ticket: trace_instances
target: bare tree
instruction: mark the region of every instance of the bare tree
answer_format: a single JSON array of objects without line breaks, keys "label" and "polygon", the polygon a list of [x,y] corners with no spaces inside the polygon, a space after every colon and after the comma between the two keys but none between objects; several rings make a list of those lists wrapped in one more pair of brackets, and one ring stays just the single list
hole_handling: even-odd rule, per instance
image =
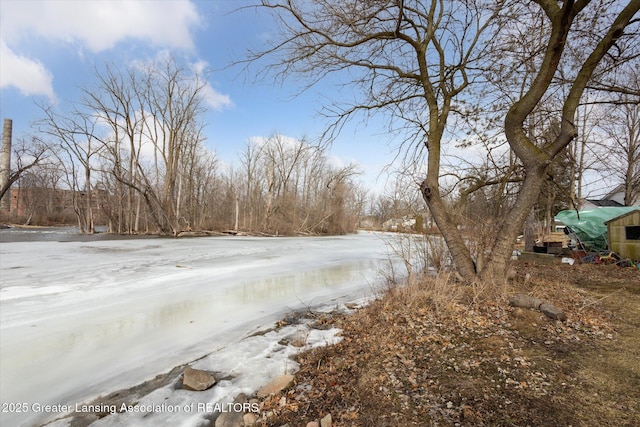
[{"label": "bare tree", "polygon": [[8,169],[7,178],[0,188],[0,199],[4,200],[5,194],[7,194],[14,183],[20,179],[26,172],[42,163],[49,156],[49,147],[39,139],[33,136],[29,138],[32,143],[26,144],[24,139],[21,139],[20,143],[15,146],[11,145],[11,149],[13,160],[15,166],[13,171]]},{"label": "bare tree", "polygon": [[[602,122],[602,127],[608,140],[607,153],[602,159],[608,170],[613,172],[624,188],[624,204],[629,207],[635,202],[640,201],[640,95],[621,94],[616,104],[607,106],[607,120]],[[640,92],[640,73],[636,67],[628,73],[628,87]]]},{"label": "bare tree", "polygon": [[207,184],[215,173],[215,158],[204,146],[202,115],[204,111],[204,89],[206,84],[202,76],[179,65],[170,57],[151,63],[137,63],[124,70],[108,65],[101,71],[96,70],[97,87],[84,89],[84,97],[68,111],[56,111],[49,107],[43,107],[46,117],[42,122],[44,131],[57,138],[67,157],[63,163],[67,167],[70,187],[76,199],[85,201],[82,205],[75,203],[83,232],[93,232],[92,206],[97,201],[93,194],[93,186],[98,184],[108,202],[100,204],[109,220],[109,230],[121,233],[136,233],[142,230],[175,235],[199,222],[203,215],[202,206],[207,206],[203,179]]},{"label": "bare tree", "polygon": [[260,204],[259,199],[262,195],[261,186],[261,181],[255,178],[261,174],[259,162],[263,145],[248,142],[246,148],[241,154],[241,161],[243,169],[244,179],[244,185],[243,206],[242,210],[243,214],[243,229],[252,231],[256,225],[256,218],[259,214],[256,213],[256,209]]},{"label": "bare tree", "polygon": [[352,231],[355,227],[359,205],[351,203],[355,197],[357,186],[352,180],[357,173],[357,169],[354,165],[336,166],[329,163],[325,148],[310,144],[304,138],[298,139],[286,137],[280,134],[276,134],[268,138],[249,141],[246,149],[241,156],[243,166],[238,172],[238,177],[234,181],[238,183],[235,196],[238,200],[239,209],[243,212],[243,228],[247,230],[261,230],[272,234],[319,233],[340,234]]},{"label": "bare tree", "polygon": [[[271,65],[285,77],[296,73],[308,78],[309,86],[331,74],[348,78],[347,83],[361,89],[361,96],[355,103],[330,106],[338,114],[326,133],[339,132],[343,123],[357,113],[387,112],[392,123],[400,123],[407,142],[405,147],[422,147],[427,150],[426,170],[420,186],[424,198],[448,246],[460,275],[467,280],[493,274],[504,278],[515,239],[532,207],[537,201],[551,163],[575,138],[575,113],[586,87],[597,76],[607,72],[637,53],[637,22],[634,18],[640,7],[640,1],[577,1],[559,2],[540,0],[526,3],[502,1],[432,1],[390,0],[370,1],[320,0],[312,3],[289,0],[263,0],[261,6],[272,12],[279,23],[283,34],[267,50],[251,54],[250,62],[272,55]],[[441,191],[442,160],[447,140],[456,139],[451,117],[461,113],[471,116],[481,110],[482,93],[470,91],[490,73],[499,76],[519,71],[522,64],[515,62],[521,53],[508,50],[520,48],[517,29],[524,25],[533,27],[542,24],[543,38],[530,41],[536,45],[526,47],[534,54],[535,72],[531,78],[521,82],[522,87],[511,101],[504,119],[504,135],[512,152],[523,166],[523,179],[516,199],[494,232],[486,264],[478,265],[466,243],[463,229],[457,228],[457,222]],[[560,128],[556,137],[547,141],[539,141],[527,132],[529,119],[548,95],[562,70],[565,89],[556,116]],[[578,46],[583,54],[581,63],[573,70],[564,70],[568,46]]]},{"label": "bare tree", "polygon": [[96,136],[95,130],[97,125],[97,118],[80,111],[76,110],[66,114],[54,111],[52,107],[40,106],[46,117],[39,122],[40,130],[57,141],[55,153],[61,164],[65,167],[67,172],[66,176],[68,185],[71,192],[73,209],[76,215],[80,233],[94,234],[94,218],[93,207],[94,201],[92,172],[94,167],[93,162],[102,147]]},{"label": "bare tree", "polygon": [[16,183],[17,195],[12,207],[12,217],[26,224],[35,223],[41,225],[65,223],[78,220],[72,204],[69,206],[69,194],[68,187],[65,183],[66,174],[63,167],[55,155],[51,155],[44,158],[22,174]]},{"label": "bare tree", "polygon": [[588,94],[585,95],[583,104],[576,110],[576,124],[578,131],[578,135],[571,144],[568,149],[572,161],[570,165],[570,171],[572,178],[569,191],[572,196],[572,208],[579,209],[583,203],[584,195],[584,186],[586,177],[592,172],[596,171],[601,163],[601,159],[606,156],[607,151],[606,146],[602,140],[601,123],[607,120],[606,113],[601,104],[591,102]]},{"label": "bare tree", "polygon": [[105,72],[97,72],[99,83],[97,88],[85,90],[84,107],[95,115],[107,129],[99,133],[102,144],[109,155],[104,157],[105,165],[120,186],[129,189],[117,188],[117,194],[128,193],[117,216],[127,224],[124,230],[138,230],[140,202],[144,201],[147,212],[159,233],[177,235],[187,224],[181,206],[185,200],[197,200],[186,191],[196,191],[198,186],[192,182],[202,150],[203,139],[200,118],[203,112],[203,91],[205,84],[202,78],[177,65],[171,57],[164,62],[149,64],[143,67],[132,67],[124,71],[108,66]]}]

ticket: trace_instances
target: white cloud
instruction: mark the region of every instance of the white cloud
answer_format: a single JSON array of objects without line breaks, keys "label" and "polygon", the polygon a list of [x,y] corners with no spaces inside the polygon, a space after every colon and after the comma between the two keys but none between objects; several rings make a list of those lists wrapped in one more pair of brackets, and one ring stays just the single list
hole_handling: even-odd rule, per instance
[{"label": "white cloud", "polygon": [[217,110],[221,110],[228,107],[232,107],[234,105],[229,96],[221,93],[217,91],[207,82],[204,88],[203,87],[204,100],[212,109]]},{"label": "white cloud", "polygon": [[137,39],[156,47],[173,48],[191,50],[194,46],[191,30],[202,24],[195,5],[191,1],[171,0],[164,1],[102,0],[79,1],[75,0],[33,0],[29,1],[5,1],[1,2],[0,27],[2,46],[0,57],[1,71],[0,75],[1,87],[15,86],[25,95],[46,95],[51,101],[55,98],[52,83],[53,77],[42,62],[19,52],[23,39],[31,42],[39,40],[64,42],[97,53],[114,48],[120,42],[131,39]]},{"label": "white cloud", "polygon": [[[227,108],[233,107],[234,103],[228,95],[223,94],[218,91],[207,81],[203,90],[204,99],[210,108],[218,111]],[[196,75],[203,79],[207,79],[209,72],[209,63],[203,60],[199,60],[191,64],[191,68]]]},{"label": "white cloud", "polygon": [[204,75],[207,73],[209,66],[208,62],[203,60],[199,60],[192,64],[192,68],[194,72],[198,75]]},{"label": "white cloud", "polygon": [[[219,111],[225,108],[232,108],[234,104],[229,95],[226,95],[214,89],[207,79],[209,65],[207,61],[200,60],[188,65],[195,76],[198,76],[199,82],[204,82],[204,86],[200,94],[203,96],[205,102],[211,109]],[[139,70],[144,71],[158,66],[156,64],[166,64],[173,59],[170,50],[162,50],[157,52],[154,58],[148,58],[135,60],[129,63],[131,66]]]},{"label": "white cloud", "polygon": [[187,49],[194,48],[190,29],[201,24],[200,18],[194,4],[188,1],[163,1],[105,0],[82,1],[70,0],[33,0],[29,1],[4,2],[2,6],[2,17],[0,22],[3,36],[10,45],[23,37],[36,35],[49,39],[78,43],[94,52],[100,52],[114,47],[117,43],[129,38],[141,39],[158,46]]},{"label": "white cloud", "polygon": [[285,150],[293,150],[298,148],[302,144],[309,145],[302,141],[298,138],[288,136],[275,132],[271,136],[267,137],[263,136],[252,136],[248,138],[249,143],[259,147],[266,146],[269,144],[278,144],[282,146]]},{"label": "white cloud", "polygon": [[30,59],[26,57],[18,55],[9,48],[3,40],[0,43],[0,88],[14,86],[22,93],[27,96],[34,95],[46,95],[51,102],[55,102],[55,97],[52,83],[53,77],[39,61]]}]

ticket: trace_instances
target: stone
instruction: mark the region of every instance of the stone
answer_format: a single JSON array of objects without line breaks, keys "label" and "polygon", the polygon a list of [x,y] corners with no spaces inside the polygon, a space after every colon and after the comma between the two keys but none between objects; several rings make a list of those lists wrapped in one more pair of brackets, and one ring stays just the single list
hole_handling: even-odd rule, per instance
[{"label": "stone", "polygon": [[71,425],[88,426],[93,423],[98,421],[100,418],[97,414],[93,413],[85,413],[87,414],[83,414],[77,415],[71,418]]},{"label": "stone", "polygon": [[266,397],[270,395],[275,394],[289,387],[293,384],[294,379],[294,375],[281,375],[273,380],[262,388],[258,390],[257,395],[260,398]]},{"label": "stone", "polygon": [[306,427],[319,427],[319,425],[317,421],[311,421],[306,424]]},{"label": "stone", "polygon": [[550,304],[543,303],[539,307],[540,311],[541,311],[547,316],[552,319],[556,320],[565,321],[567,318],[566,314],[562,310]]},{"label": "stone", "polygon": [[[243,427],[247,425],[245,421],[245,416],[254,414],[245,414],[243,410],[242,412],[224,412],[217,418],[215,423],[215,427]],[[247,397],[244,393],[240,393],[234,400],[234,404],[247,404]],[[255,418],[254,423],[255,425]]]},{"label": "stone", "polygon": [[328,414],[320,420],[320,427],[331,427],[332,425],[332,419],[331,414]]},{"label": "stone", "polygon": [[234,403],[245,404],[248,402],[248,399],[245,393],[240,393],[235,397],[234,402]]},{"label": "stone", "polygon": [[215,427],[244,427],[244,412],[222,412],[215,422]]},{"label": "stone", "polygon": [[257,416],[253,413],[245,413],[243,417],[243,422],[245,427],[250,427],[255,425],[257,421]]},{"label": "stone", "polygon": [[188,390],[197,391],[201,391],[206,390],[213,386],[216,382],[215,377],[209,372],[191,368],[192,367],[186,367],[184,371],[183,382],[183,388]]}]

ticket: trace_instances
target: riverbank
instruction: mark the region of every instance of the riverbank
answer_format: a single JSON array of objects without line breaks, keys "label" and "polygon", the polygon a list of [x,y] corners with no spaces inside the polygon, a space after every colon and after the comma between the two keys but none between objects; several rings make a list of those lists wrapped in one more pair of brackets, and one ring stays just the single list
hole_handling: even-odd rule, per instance
[{"label": "riverbank", "polygon": [[[256,399],[249,402],[245,396],[260,394],[260,387],[267,385],[270,381],[294,374],[299,368],[293,357],[299,352],[337,343],[341,340],[339,329],[328,326],[333,319],[354,314],[354,309],[365,304],[366,299],[356,303],[338,304],[297,310],[289,313],[274,324],[255,331],[240,341],[190,362],[179,366],[137,385],[108,393],[87,401],[64,405],[62,411],[47,412],[64,412],[58,416],[54,415],[40,427],[131,426],[154,426],[158,425],[187,426],[220,425],[220,416],[236,416],[241,422],[245,409],[258,419],[261,410]],[[202,378],[211,379],[212,383],[192,388],[188,384],[195,385],[191,380],[193,371]],[[243,425],[232,422],[224,425],[228,427]],[[186,375],[191,375],[189,382]]]},{"label": "riverbank", "polygon": [[[293,383],[287,388],[259,398],[253,392],[235,397],[238,404],[252,405],[255,411],[228,413],[222,418],[215,411],[199,422],[181,425],[241,426],[246,425],[277,427],[286,426],[410,426],[439,425],[634,426],[640,421],[640,282],[640,270],[600,265],[540,265],[518,261],[513,280],[505,287],[459,287],[442,277],[380,292],[379,298],[354,311],[351,305],[344,310],[323,313],[310,310],[294,313],[258,335],[262,335],[304,323],[314,330],[334,331],[335,343],[312,340],[310,331],[290,333],[278,343],[291,351]],[[184,366],[180,366],[150,382],[110,395],[112,401],[146,402],[144,395],[159,397],[158,391],[165,387],[180,388]],[[565,322],[551,320],[539,311],[512,307],[507,300],[515,293],[525,293],[554,304],[567,314]],[[76,427],[88,425],[99,417],[95,414],[89,417],[77,415],[69,425]],[[105,417],[93,425],[132,425],[124,419]],[[313,349],[299,353],[305,344]]]},{"label": "riverbank", "polygon": [[[506,288],[457,288],[441,279],[390,292],[353,315],[334,318],[334,326],[343,329],[343,339],[338,345],[314,349],[295,358],[300,365],[293,388],[260,401],[263,413],[274,415],[260,419],[259,426],[306,426],[330,416],[333,426],[518,425],[553,426],[634,426],[640,423],[640,269],[599,265],[538,265],[518,261],[514,280]],[[551,320],[539,311],[510,307],[507,298],[514,293],[526,293],[550,302],[564,310],[568,318],[565,322]]]}]

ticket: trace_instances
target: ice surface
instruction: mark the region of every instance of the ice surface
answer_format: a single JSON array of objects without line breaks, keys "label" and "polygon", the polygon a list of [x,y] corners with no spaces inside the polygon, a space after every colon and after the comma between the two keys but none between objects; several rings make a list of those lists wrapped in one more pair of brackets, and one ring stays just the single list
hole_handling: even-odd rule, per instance
[{"label": "ice surface", "polygon": [[[0,248],[0,399],[5,410],[8,404],[26,404],[26,413],[0,412],[1,425],[34,425],[52,418],[52,413],[37,412],[38,405],[55,404],[75,405],[117,389],[134,385],[181,364],[196,361],[193,367],[233,373],[235,378],[197,395],[204,403],[228,399],[239,392],[251,393],[274,376],[295,368],[289,357],[294,349],[276,343],[288,330],[247,338],[250,332],[269,325],[287,312],[307,306],[333,305],[370,295],[380,277],[379,270],[388,257],[384,239],[373,233],[336,237],[286,238],[224,237],[178,239],[136,239],[130,240],[2,242]],[[157,425],[158,419],[151,415],[127,413],[108,416],[95,425],[144,425]],[[146,397],[149,401],[184,405],[194,401],[193,393],[166,387]],[[154,414],[172,425],[196,426],[205,419],[206,413],[164,413]],[[308,335],[309,346],[332,340],[333,330],[321,336]]]}]

